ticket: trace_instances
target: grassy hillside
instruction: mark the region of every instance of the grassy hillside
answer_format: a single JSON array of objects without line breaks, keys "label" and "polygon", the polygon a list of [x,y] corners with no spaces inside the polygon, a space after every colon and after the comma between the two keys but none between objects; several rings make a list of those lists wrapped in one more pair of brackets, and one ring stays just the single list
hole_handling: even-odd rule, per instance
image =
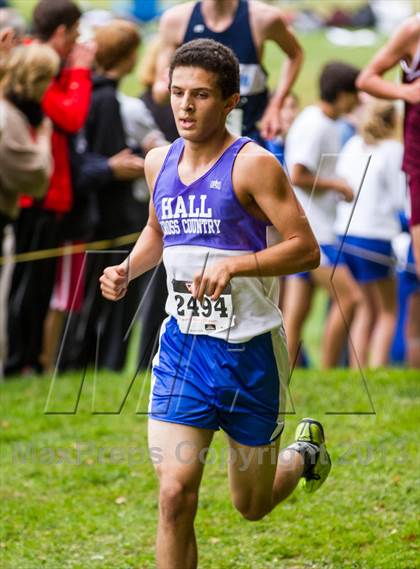
[{"label": "grassy hillside", "polygon": [[[418,457],[415,427],[419,400],[418,380],[415,373],[401,370],[367,372],[366,379],[377,415],[352,413],[370,413],[372,409],[360,376],[349,372],[296,372],[291,383],[292,399],[283,444],[290,443],[298,419],[303,416],[316,416],[324,422],[333,461],[333,469],[325,487],[310,497],[299,490],[287,501],[260,523],[244,522],[231,506],[228,492],[224,436],[218,433],[204,475],[197,524],[202,569],[413,569],[418,562],[416,513]],[[144,412],[147,401],[148,384],[138,377],[124,411],[116,415],[91,414],[93,375],[89,373],[77,413],[73,415],[44,415],[44,409],[50,382],[48,378],[10,381],[2,385],[2,519],[0,539],[0,566],[4,569],[96,569],[152,569],[154,565],[154,539],[157,511],[155,476],[147,457],[146,442],[146,416],[135,414],[136,408]],[[104,412],[117,410],[130,378],[102,372],[97,377],[94,410]],[[81,377],[68,375],[58,379],[49,410],[70,411],[74,408]]]}]

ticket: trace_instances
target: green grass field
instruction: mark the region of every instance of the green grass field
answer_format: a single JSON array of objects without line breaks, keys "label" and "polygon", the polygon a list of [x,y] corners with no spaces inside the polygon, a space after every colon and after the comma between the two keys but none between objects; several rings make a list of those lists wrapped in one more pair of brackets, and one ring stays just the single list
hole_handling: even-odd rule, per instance
[{"label": "green grass field", "polygon": [[[361,375],[344,370],[327,372],[297,370],[292,377],[289,415],[282,446],[290,442],[299,417],[315,416],[324,422],[333,462],[331,476],[319,493],[309,497],[299,491],[260,523],[244,522],[229,502],[223,434],[216,435],[204,477],[196,526],[200,555],[200,569],[414,569],[419,566],[417,511],[419,507],[418,476],[419,466],[417,416],[419,400],[418,373],[397,369],[366,372],[366,380],[376,413],[372,409]],[[157,514],[157,486],[154,473],[147,456],[145,416],[135,412],[147,408],[148,382],[138,377],[125,407],[119,415],[92,415],[92,393],[96,384],[94,410],[116,411],[130,381],[129,372],[119,375],[101,371],[95,381],[92,371],[87,376],[77,414],[44,414],[51,378],[15,379],[1,385],[1,486],[0,569],[152,569],[154,565],[154,542]],[[316,79],[322,64],[331,59],[339,59],[363,66],[384,41],[382,37],[372,48],[344,48],[331,45],[322,31],[300,36],[306,55],[304,68],[295,88],[304,106],[316,98]],[[71,373],[58,379],[52,394],[50,411],[73,411],[81,377]],[[315,313],[307,325],[305,337],[313,362],[318,363],[324,296],[317,296]],[[275,46],[269,46],[264,58],[272,87],[276,82],[282,58]],[[135,95],[139,91],[136,72],[123,83],[125,92]],[[14,0],[14,4],[29,18],[34,0]]]},{"label": "green grass field", "polygon": [[[367,372],[366,379],[377,415],[338,415],[333,413],[371,412],[371,406],[359,374],[346,371],[318,372],[296,371],[290,384],[295,415],[290,405],[283,445],[290,442],[298,417],[315,416],[324,421],[334,469],[325,485],[317,494],[308,497],[299,488],[293,496],[261,522],[244,522],[230,504],[224,455],[225,443],[223,435],[218,434],[204,476],[196,525],[202,569],[386,569],[414,569],[418,564],[416,513],[418,509],[418,434],[415,429],[419,399],[418,380],[414,372],[396,370]],[[4,569],[94,569],[152,569],[154,565],[154,537],[157,517],[156,480],[146,452],[146,417],[134,413],[145,408],[148,386],[138,377],[126,406],[120,415],[95,415],[91,414],[93,377],[89,373],[77,413],[73,415],[45,415],[44,410],[50,383],[48,378],[9,381],[2,386],[2,518],[0,542],[0,566]],[[96,379],[95,411],[114,411],[118,407],[130,378],[102,372]],[[80,382],[78,375],[68,375],[58,380],[49,407],[51,411],[69,411],[73,409]]]}]

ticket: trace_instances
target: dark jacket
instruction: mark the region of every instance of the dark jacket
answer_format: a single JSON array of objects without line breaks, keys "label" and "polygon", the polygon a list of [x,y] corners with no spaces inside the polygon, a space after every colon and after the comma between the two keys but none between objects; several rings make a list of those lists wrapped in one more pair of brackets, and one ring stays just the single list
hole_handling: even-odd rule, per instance
[{"label": "dark jacket", "polygon": [[[102,76],[96,75],[93,80],[93,89],[91,105],[85,128],[87,152],[109,158],[127,147],[119,103],[117,99],[117,82]],[[103,179],[99,187],[95,188],[99,220],[96,231],[96,239],[108,239],[136,231],[139,226],[138,218],[140,205],[133,196],[132,182],[115,180],[111,176]]]},{"label": "dark jacket", "polygon": [[90,241],[94,239],[99,221],[99,216],[97,200],[97,193],[104,187],[111,185],[113,181],[113,174],[106,157],[87,151],[84,130],[69,139],[69,152],[71,175],[73,191],[73,206],[71,211],[63,217],[62,224],[63,239],[68,240]]}]

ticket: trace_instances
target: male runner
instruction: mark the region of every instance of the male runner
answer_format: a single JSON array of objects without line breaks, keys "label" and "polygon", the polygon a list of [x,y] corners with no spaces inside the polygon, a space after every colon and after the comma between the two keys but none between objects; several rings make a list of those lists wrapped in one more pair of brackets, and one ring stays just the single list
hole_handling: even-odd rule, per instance
[{"label": "male runner", "polygon": [[[303,61],[303,52],[294,34],[285,24],[279,9],[258,0],[204,0],[197,2],[186,2],[173,7],[165,12],[160,21],[160,36],[163,46],[157,65],[157,80],[153,88],[153,93],[157,102],[164,102],[168,95],[168,68],[173,53],[182,44],[195,39],[207,38],[215,40],[232,49],[240,62],[240,91],[241,97],[237,108],[232,111],[228,120],[230,129],[237,134],[247,135],[261,143],[263,139],[270,139],[280,132],[279,110],[296,79]],[[267,74],[262,64],[264,46],[268,40],[274,41],[286,56],[276,91],[269,102],[267,86]]]},{"label": "male runner", "polygon": [[[148,224],[137,241],[128,262],[106,268],[100,280],[103,295],[110,300],[119,300],[125,295],[129,281],[157,265],[162,256],[168,276],[167,318],[162,327],[159,351],[154,361],[149,414],[149,449],[159,449],[162,459],[156,468],[160,483],[157,546],[157,564],[160,569],[192,569],[197,567],[197,551],[193,526],[206,454],[215,431],[222,427],[226,434],[232,458],[229,462],[229,477],[233,504],[248,521],[261,519],[292,492],[301,478],[307,491],[315,491],[326,480],[331,464],[325,447],[322,425],[307,418],[299,424],[295,443],[280,453],[278,461],[279,438],[284,426],[285,393],[288,379],[288,358],[281,314],[277,307],[279,275],[315,268],[319,262],[319,249],[310,227],[276,158],[246,137],[234,137],[225,127],[226,117],[239,100],[239,65],[231,50],[211,40],[195,40],[179,48],[173,58],[170,70],[171,103],[180,136],[171,146],[152,150],[146,157],[145,172],[152,195]],[[280,234],[282,241],[274,245],[275,234]]]}]

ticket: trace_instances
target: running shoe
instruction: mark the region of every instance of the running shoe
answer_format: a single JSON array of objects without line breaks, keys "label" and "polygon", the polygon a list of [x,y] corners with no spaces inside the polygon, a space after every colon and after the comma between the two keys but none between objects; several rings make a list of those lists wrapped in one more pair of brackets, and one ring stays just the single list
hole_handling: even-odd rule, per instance
[{"label": "running shoe", "polygon": [[305,465],[301,484],[304,490],[309,493],[313,493],[320,488],[327,478],[331,469],[331,459],[326,449],[324,431],[321,423],[311,418],[304,418],[298,424],[295,435],[295,444],[305,449],[304,455]]}]

